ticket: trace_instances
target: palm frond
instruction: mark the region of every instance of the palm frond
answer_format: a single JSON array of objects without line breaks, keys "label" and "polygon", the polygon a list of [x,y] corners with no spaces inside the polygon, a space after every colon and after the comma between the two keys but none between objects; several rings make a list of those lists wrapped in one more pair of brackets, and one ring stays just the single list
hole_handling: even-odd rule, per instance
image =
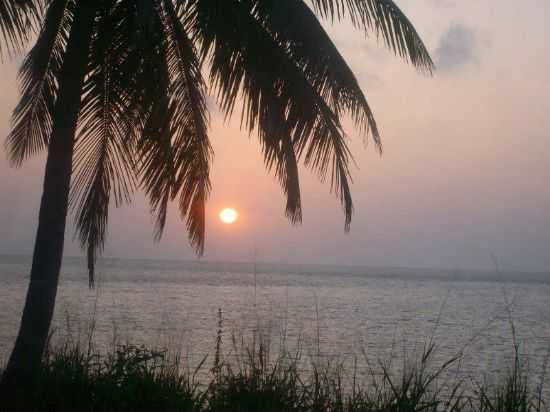
[{"label": "palm frond", "polygon": [[205,95],[206,87],[201,72],[201,66],[194,45],[187,32],[189,28],[184,25],[189,18],[182,7],[179,16],[171,0],[163,0],[165,28],[170,45],[168,49],[168,63],[172,84],[171,102],[173,109],[172,129],[176,176],[173,192],[179,194],[179,208],[181,216],[186,222],[190,240],[199,255],[204,252],[205,232],[205,203],[210,191],[210,165],[212,150],[208,135],[208,121]]},{"label": "palm frond", "polygon": [[159,241],[165,227],[169,201],[173,199],[173,188],[175,184],[175,169],[170,130],[171,109],[167,93],[163,92],[167,87],[167,83],[155,82],[159,90],[159,95],[155,100],[147,117],[142,134],[139,140],[139,166],[141,183],[151,204],[151,211],[155,216],[154,238]]},{"label": "palm frond", "polygon": [[185,219],[190,241],[199,255],[203,253],[205,236],[205,203],[210,190],[209,167],[212,152],[207,133],[207,112],[205,98],[205,86],[201,73],[201,68],[193,43],[188,36],[184,23],[186,18],[182,9],[176,10],[170,0],[163,0],[157,4],[158,20],[157,38],[149,36],[147,41],[152,43],[148,48],[154,50],[155,57],[145,59],[154,64],[145,68],[143,81],[155,84],[155,90],[147,91],[148,97],[144,100],[154,102],[148,114],[140,144],[140,167],[142,184],[150,201],[152,210],[155,215],[155,238],[160,239],[165,226],[168,202],[178,198],[178,205],[181,217]]},{"label": "palm frond", "polygon": [[96,36],[92,42],[89,73],[84,85],[82,106],[80,114],[78,139],[76,143],[74,161],[74,177],[71,190],[70,203],[76,219],[76,228],[81,245],[87,251],[90,286],[94,284],[94,267],[97,254],[103,250],[106,234],[110,201],[113,197],[116,206],[129,201],[135,186],[135,176],[136,170],[134,158],[135,132],[135,123],[127,92],[133,82],[130,74],[136,68],[129,65],[133,62],[128,60],[126,32],[117,26],[116,10],[107,8],[96,24]]},{"label": "palm frond", "polygon": [[6,55],[11,56],[16,53],[20,52],[31,35],[36,30],[40,16],[45,5],[45,0],[0,0],[0,61],[2,61]]},{"label": "palm frond", "polygon": [[323,18],[341,20],[349,18],[354,26],[367,32],[374,32],[377,36],[381,36],[386,46],[402,58],[420,70],[430,74],[434,71],[434,64],[423,42],[411,22],[392,0],[310,0],[315,12]]},{"label": "palm frond", "polygon": [[[274,170],[286,197],[285,216],[294,224],[302,223],[302,208],[299,178],[298,163],[295,149],[292,142],[292,137],[287,129],[286,120],[282,112],[278,127],[280,130],[274,131],[271,126],[266,125],[260,126],[258,132],[261,136],[262,149],[267,169]],[[267,115],[264,120],[269,121],[271,115]],[[279,102],[273,102],[271,105],[276,106]],[[261,118],[260,123],[264,122]],[[269,133],[265,132],[269,129]]]},{"label": "palm frond", "polygon": [[11,163],[18,166],[27,158],[38,153],[46,147],[52,130],[52,116],[58,88],[57,79],[61,68],[69,30],[73,20],[72,9],[73,4],[68,0],[52,0],[47,10],[41,32],[34,46],[25,58],[19,73],[19,79],[21,87],[21,98],[14,111],[12,121],[13,125],[6,142]]},{"label": "palm frond", "polygon": [[371,135],[379,151],[381,151],[380,134],[373,114],[365,96],[360,87],[352,71],[310,8],[301,0],[290,0],[281,2],[274,0],[255,0],[253,12],[264,27],[281,46],[286,48],[289,54],[303,72],[319,94],[328,102],[332,110],[340,116],[345,113],[351,115],[358,129]]},{"label": "palm frond", "polygon": [[269,171],[274,170],[276,176],[286,197],[285,214],[294,225],[302,222],[302,209],[299,179],[298,165],[296,153],[292,140],[291,132],[285,116],[284,107],[282,100],[273,95],[265,94],[260,98],[264,101],[258,105],[258,123],[257,132],[259,136],[266,167]]},{"label": "palm frond", "polygon": [[[155,2],[156,7],[151,10],[138,10],[136,17],[136,25],[139,29],[136,34],[139,38],[139,49],[143,56],[143,64],[138,74],[137,84],[141,90],[135,100],[143,103],[139,108],[140,116],[143,120],[143,127],[138,142],[138,148],[140,185],[145,191],[151,205],[151,212],[155,215],[154,236],[157,241],[161,238],[165,226],[169,202],[175,198],[174,191],[176,172],[171,130],[174,106],[171,102],[171,82],[168,64],[168,43],[162,19],[162,10],[159,4]],[[155,18],[143,19],[141,15],[146,12]],[[143,23],[144,19],[148,23],[144,27]]]},{"label": "palm frond", "polygon": [[268,146],[272,144],[265,139],[276,139],[283,148],[283,134],[274,135],[279,130],[287,130],[290,135],[293,148],[299,159],[303,154],[305,164],[317,171],[322,181],[330,174],[331,186],[341,201],[345,214],[345,230],[349,229],[353,207],[349,184],[349,162],[352,160],[338,114],[329,105],[285,45],[278,43],[276,39],[263,25],[256,15],[250,2],[222,0],[204,0],[197,3],[196,32],[202,43],[205,55],[210,56],[212,82],[217,93],[220,105],[227,115],[231,115],[238,97],[242,97],[244,102],[242,122],[249,131],[260,130],[259,136]]}]

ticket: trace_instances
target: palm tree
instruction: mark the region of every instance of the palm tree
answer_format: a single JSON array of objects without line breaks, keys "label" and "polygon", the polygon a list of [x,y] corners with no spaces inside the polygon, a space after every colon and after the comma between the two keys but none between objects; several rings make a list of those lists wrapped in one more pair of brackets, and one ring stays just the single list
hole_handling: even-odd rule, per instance
[{"label": "palm tree", "polygon": [[154,235],[159,239],[164,229],[169,201],[176,201],[188,230],[190,241],[199,255],[203,253],[205,234],[205,202],[210,191],[209,170],[212,155],[208,135],[207,84],[201,73],[209,73],[208,85],[228,118],[240,106],[243,128],[258,135],[266,165],[277,177],[287,198],[285,212],[292,223],[300,223],[302,215],[298,168],[300,161],[329,182],[344,207],[344,228],[348,231],[353,211],[349,164],[353,160],[341,122],[343,115],[350,115],[359,131],[372,138],[380,151],[380,136],[371,109],[353,74],[318,20],[349,20],[359,30],[377,33],[390,49],[417,68],[430,74],[434,64],[412,24],[391,0],[291,0],[26,0],[12,1],[0,0],[0,41],[8,51],[17,51],[29,36],[26,20],[32,21],[40,10],[41,27],[35,44],[26,57],[20,69],[21,99],[13,114],[13,128],[6,141],[10,159],[17,167],[30,156],[47,149],[44,187],[28,291],[18,336],[3,379],[3,383],[27,382],[40,363],[54,308],[63,248],[66,217],[69,209],[74,212],[79,242],[87,252],[91,287],[96,256],[103,249],[111,200],[117,205],[129,202],[135,189],[144,189],[156,219]]}]

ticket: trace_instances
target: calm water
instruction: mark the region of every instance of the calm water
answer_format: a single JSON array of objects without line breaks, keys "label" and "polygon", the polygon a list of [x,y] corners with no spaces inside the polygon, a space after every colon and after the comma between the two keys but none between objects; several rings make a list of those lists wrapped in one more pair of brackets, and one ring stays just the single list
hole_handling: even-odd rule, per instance
[{"label": "calm water", "polygon": [[[231,332],[246,334],[259,327],[276,343],[285,335],[289,346],[300,344],[306,352],[320,349],[322,354],[344,360],[364,354],[370,359],[402,359],[403,354],[419,348],[433,336],[437,346],[438,359],[447,359],[461,351],[465,353],[460,372],[481,377],[485,372],[500,371],[514,353],[509,313],[514,321],[517,342],[530,368],[539,372],[550,349],[550,276],[543,274],[497,274],[333,267],[258,265],[255,289],[253,264],[195,264],[164,261],[102,260],[99,270],[98,287],[93,292],[88,289],[84,262],[78,259],[66,259],[63,269],[54,326],[58,336],[84,336],[90,325],[91,318],[95,320],[94,338],[99,346],[108,347],[115,340],[180,348],[188,356],[191,364],[198,362],[207,353],[212,353],[216,336],[218,307],[223,310],[224,341],[228,344]],[[27,284],[28,258],[0,257],[0,359],[5,359],[14,341]]]}]

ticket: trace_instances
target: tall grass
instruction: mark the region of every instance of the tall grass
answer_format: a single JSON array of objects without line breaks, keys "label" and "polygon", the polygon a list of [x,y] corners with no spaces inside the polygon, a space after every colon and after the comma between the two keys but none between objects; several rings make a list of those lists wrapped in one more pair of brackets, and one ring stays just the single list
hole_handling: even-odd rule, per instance
[{"label": "tall grass", "polygon": [[283,346],[273,353],[268,334],[257,328],[248,336],[225,335],[221,310],[210,359],[205,356],[196,368],[187,367],[180,356],[166,351],[130,345],[114,345],[109,353],[100,355],[95,352],[90,338],[83,344],[69,340],[48,350],[44,357],[43,367],[32,388],[28,388],[15,405],[5,405],[0,399],[0,412],[64,412],[72,411],[108,412],[175,411],[217,412],[257,411],[266,412],[284,411],[379,412],[447,411],[516,412],[538,412],[549,411],[544,399],[544,373],[538,385],[534,384],[516,346],[514,359],[504,375],[478,377],[466,380],[453,373],[453,368],[459,367],[461,359],[457,356],[440,363],[435,361],[436,346],[431,339],[416,357],[408,358],[396,369],[390,359],[368,363],[367,373],[359,373],[358,358],[352,364],[321,358],[319,346],[313,357],[299,346],[291,350]]}]

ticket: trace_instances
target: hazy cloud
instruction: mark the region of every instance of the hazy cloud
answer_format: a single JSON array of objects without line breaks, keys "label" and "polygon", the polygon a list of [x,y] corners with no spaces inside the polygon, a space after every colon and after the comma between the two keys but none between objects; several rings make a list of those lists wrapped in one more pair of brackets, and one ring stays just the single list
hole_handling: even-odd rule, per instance
[{"label": "hazy cloud", "polygon": [[478,62],[478,39],[475,32],[471,29],[461,24],[452,24],[442,36],[435,53],[437,66],[439,71],[448,72],[459,69],[469,64]]}]

